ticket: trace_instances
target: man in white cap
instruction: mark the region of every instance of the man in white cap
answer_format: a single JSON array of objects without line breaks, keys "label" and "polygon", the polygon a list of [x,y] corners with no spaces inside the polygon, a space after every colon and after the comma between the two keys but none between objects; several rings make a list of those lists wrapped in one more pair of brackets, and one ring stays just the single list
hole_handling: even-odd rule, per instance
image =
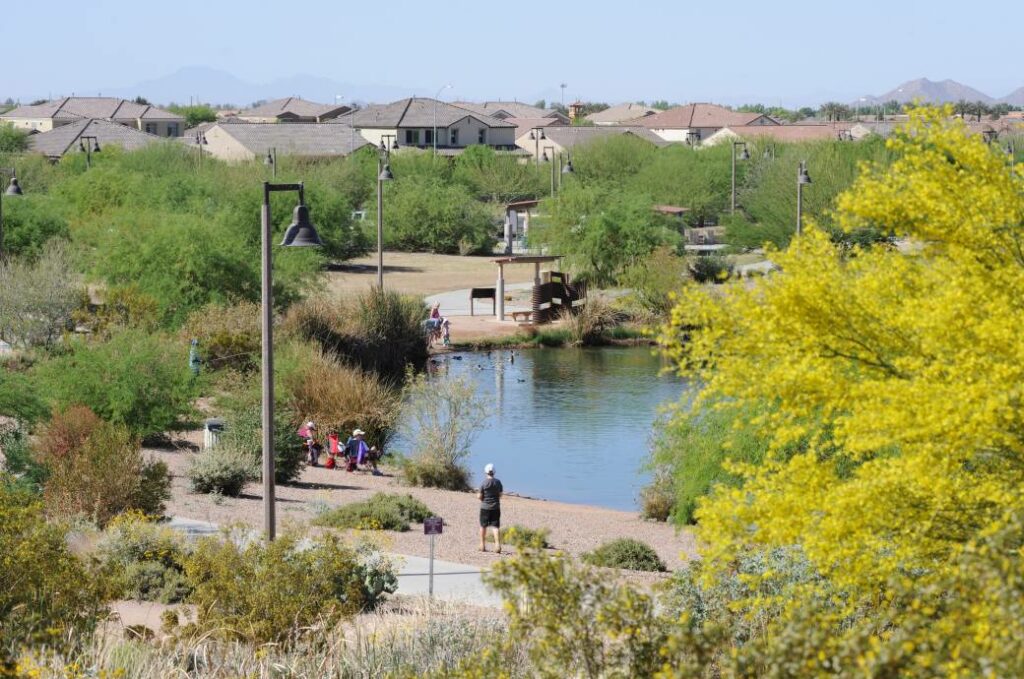
[{"label": "man in white cap", "polygon": [[500,499],[504,490],[500,481],[496,479],[494,465],[489,463],[485,467],[485,479],[478,492],[478,498],[481,502],[480,515],[480,550],[486,552],[486,535],[488,528],[492,528],[497,552],[501,554],[500,519]]}]

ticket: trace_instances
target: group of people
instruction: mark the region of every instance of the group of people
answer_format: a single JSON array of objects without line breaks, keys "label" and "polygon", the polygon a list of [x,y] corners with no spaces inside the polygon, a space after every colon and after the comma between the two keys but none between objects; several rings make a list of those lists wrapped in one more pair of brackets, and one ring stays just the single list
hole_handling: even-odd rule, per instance
[{"label": "group of people", "polygon": [[382,475],[377,465],[382,453],[377,446],[371,446],[366,443],[364,430],[356,428],[342,445],[339,433],[335,431],[329,431],[326,437],[326,452],[324,446],[317,438],[318,434],[316,424],[309,420],[296,433],[303,439],[307,454],[307,463],[311,466],[320,466],[322,457],[324,467],[329,469],[342,468],[349,472],[370,471],[376,476]]},{"label": "group of people", "polygon": [[450,344],[450,320],[446,318],[442,318],[440,314],[440,302],[435,302],[431,308],[430,317],[422,323],[428,340],[428,346],[432,346],[434,342],[441,341],[445,347]]}]

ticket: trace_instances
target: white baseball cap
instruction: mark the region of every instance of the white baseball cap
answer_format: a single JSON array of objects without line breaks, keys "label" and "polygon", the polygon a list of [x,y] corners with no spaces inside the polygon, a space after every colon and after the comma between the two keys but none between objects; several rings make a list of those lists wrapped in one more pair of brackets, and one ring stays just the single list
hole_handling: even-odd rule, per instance
[{"label": "white baseball cap", "polygon": [[361,435],[365,435],[365,432],[362,430],[358,428],[354,430],[352,435],[355,436]]},{"label": "white baseball cap", "polygon": [[494,465],[490,463],[488,463],[485,467],[484,472],[485,470],[485,474],[490,475],[494,474]]}]

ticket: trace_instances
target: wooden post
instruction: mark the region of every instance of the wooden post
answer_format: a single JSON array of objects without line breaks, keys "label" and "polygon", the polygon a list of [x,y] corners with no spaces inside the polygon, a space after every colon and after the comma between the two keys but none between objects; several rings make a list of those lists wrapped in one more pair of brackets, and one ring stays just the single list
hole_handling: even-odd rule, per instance
[{"label": "wooden post", "polygon": [[496,291],[497,317],[499,321],[505,321],[504,292],[503,263],[498,262],[499,270],[496,286]]}]

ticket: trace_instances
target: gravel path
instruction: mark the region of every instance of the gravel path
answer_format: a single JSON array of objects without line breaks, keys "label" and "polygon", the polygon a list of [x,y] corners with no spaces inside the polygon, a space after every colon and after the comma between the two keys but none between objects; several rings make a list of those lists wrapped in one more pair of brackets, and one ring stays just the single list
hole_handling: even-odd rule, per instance
[{"label": "gravel path", "polygon": [[[332,507],[365,499],[379,491],[412,494],[445,520],[445,533],[436,540],[437,558],[486,568],[502,556],[478,551],[479,503],[474,494],[433,489],[411,488],[400,484],[393,469],[383,467],[385,476],[375,477],[367,473],[306,467],[298,482],[276,489],[279,530],[290,523],[304,525],[324,506]],[[671,570],[679,567],[697,552],[694,537],[689,530],[678,531],[669,525],[643,520],[637,513],[505,495],[502,501],[502,524],[550,529],[550,542],[554,548],[578,555],[614,538],[630,536],[653,546]],[[173,496],[167,506],[167,514],[212,522],[221,525],[241,522],[259,528],[262,522],[262,487],[258,484],[248,484],[239,498],[219,498],[190,492],[185,472],[194,453],[179,449],[146,451],[168,464],[173,474]],[[428,542],[419,525],[407,533],[380,532],[381,548],[395,553],[419,556],[428,556]]]}]

